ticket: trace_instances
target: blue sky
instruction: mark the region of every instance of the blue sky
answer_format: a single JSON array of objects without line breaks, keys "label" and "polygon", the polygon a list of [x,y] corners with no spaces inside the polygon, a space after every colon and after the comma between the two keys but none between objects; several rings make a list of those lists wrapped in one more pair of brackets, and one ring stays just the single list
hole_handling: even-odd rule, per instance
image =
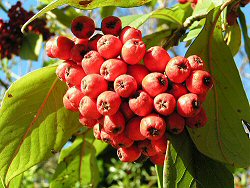
[{"label": "blue sky", "polygon": [[[16,74],[19,75],[23,75],[27,73],[30,68],[30,63],[31,62],[22,60],[18,57],[14,60],[19,63],[14,67],[12,71]],[[28,0],[22,0],[23,5],[26,10],[30,10],[31,7],[36,7],[40,4],[38,0],[32,0],[26,1]],[[250,99],[250,79],[244,78],[242,77],[243,84],[247,94],[249,101]],[[180,55],[184,56],[186,51],[184,42],[177,48],[177,52],[179,56]],[[250,14],[249,16],[250,9],[250,5],[249,5],[242,9],[245,14],[247,18],[247,25],[249,25],[250,23]],[[39,69],[42,65],[42,59],[40,56],[39,61],[33,63],[31,69],[32,70]],[[11,0],[5,1],[7,0],[2,0],[3,4],[8,8],[17,2],[16,0]],[[242,58],[239,54],[235,56],[235,61],[238,68],[242,65]],[[5,13],[1,10],[0,11],[0,17],[4,19],[8,19]],[[246,73],[250,74],[250,68],[249,63],[245,68]],[[0,70],[0,77],[1,79],[5,79],[5,75]],[[43,51],[40,53],[44,53]]]}]

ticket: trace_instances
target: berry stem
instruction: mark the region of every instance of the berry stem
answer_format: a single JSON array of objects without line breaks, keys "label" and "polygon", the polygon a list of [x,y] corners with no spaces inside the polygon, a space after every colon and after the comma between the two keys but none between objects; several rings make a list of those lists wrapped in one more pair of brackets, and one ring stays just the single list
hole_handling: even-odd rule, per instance
[{"label": "berry stem", "polygon": [[101,28],[95,28],[95,30],[100,31],[102,31]]}]

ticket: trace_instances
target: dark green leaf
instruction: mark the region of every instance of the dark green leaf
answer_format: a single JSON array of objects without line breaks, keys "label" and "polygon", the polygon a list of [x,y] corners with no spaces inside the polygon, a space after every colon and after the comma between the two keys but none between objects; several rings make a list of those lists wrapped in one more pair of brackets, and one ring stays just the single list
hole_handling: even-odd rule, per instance
[{"label": "dark green leaf", "polygon": [[232,175],[223,164],[206,157],[204,155],[197,151],[188,135],[186,131],[180,135],[176,136],[176,135],[170,137],[171,144],[169,145],[168,154],[167,152],[168,159],[164,167],[164,173],[166,174],[164,177],[164,187],[175,188],[183,188],[181,187],[189,188],[193,188],[197,187],[208,188],[222,187],[233,188],[233,177]]},{"label": "dark green leaf", "polygon": [[28,60],[32,60],[37,61],[42,45],[42,35],[38,35],[33,33],[29,33],[24,36],[22,45],[20,51],[20,57],[23,59]]},{"label": "dark green leaf", "polygon": [[189,49],[186,56],[196,54],[203,58],[207,65],[208,70],[212,75],[214,82],[214,86],[210,92],[204,105],[208,118],[208,122],[206,126],[202,128],[189,130],[189,132],[193,141],[200,152],[216,160],[238,167],[250,166],[250,140],[244,130],[241,121],[243,119],[250,122],[250,110],[248,101],[236,66],[232,55],[229,48],[225,43],[222,33],[220,22],[218,22],[220,11],[221,13],[219,6],[208,14],[205,26],[202,31],[193,43]]},{"label": "dark green leaf", "polygon": [[250,60],[250,39],[248,35],[248,28],[246,24],[246,21],[244,13],[240,10],[239,11],[239,17],[240,23],[242,30],[244,42],[245,50],[249,60]]},{"label": "dark green leaf", "polygon": [[112,16],[114,12],[116,9],[116,7],[114,6],[108,6],[106,7],[102,7],[100,10],[101,17],[104,18],[110,16]]},{"label": "dark green leaf", "polygon": [[233,56],[235,56],[238,52],[240,48],[241,44],[241,32],[240,28],[238,24],[234,24],[234,25],[227,28],[226,33],[226,39],[225,39],[227,44],[229,47]]},{"label": "dark green leaf", "polygon": [[157,175],[157,178],[158,188],[163,188],[163,167],[162,166],[158,166],[156,165],[155,167]]},{"label": "dark green leaf", "polygon": [[0,136],[1,140],[0,151],[0,176],[6,184],[13,178],[38,163],[47,159],[52,156],[54,152],[58,152],[67,141],[81,126],[78,120],[80,114],[70,112],[64,108],[62,101],[63,96],[67,89],[66,85],[57,78],[55,73],[56,67],[54,66],[50,66],[30,73],[19,80],[13,83],[9,89],[5,94],[1,109],[0,110]]},{"label": "dark green leaf", "polygon": [[99,181],[99,173],[97,165],[95,148],[85,139],[85,135],[84,137],[77,138],[73,144],[73,145],[66,149],[61,152],[61,155],[59,160],[59,164],[56,170],[53,180],[51,184],[51,188],[77,187],[75,186],[81,187],[96,187]]}]

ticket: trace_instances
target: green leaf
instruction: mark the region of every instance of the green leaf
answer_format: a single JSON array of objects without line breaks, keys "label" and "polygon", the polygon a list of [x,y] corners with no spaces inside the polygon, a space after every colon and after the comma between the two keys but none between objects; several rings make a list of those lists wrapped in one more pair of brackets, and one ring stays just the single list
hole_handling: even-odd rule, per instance
[{"label": "green leaf", "polygon": [[20,57],[23,59],[28,60],[32,60],[37,61],[42,45],[42,41],[43,41],[42,35],[38,35],[33,33],[29,33],[24,36],[22,45],[20,51]]},{"label": "green leaf", "polygon": [[96,156],[97,156],[103,151],[107,148],[108,144],[99,140],[95,139],[97,140],[94,140],[93,145],[95,147],[96,151]]},{"label": "green leaf", "polygon": [[112,16],[114,12],[116,9],[116,7],[114,6],[108,6],[106,7],[102,7],[100,10],[101,17],[104,18],[110,16]]},{"label": "green leaf", "polygon": [[199,35],[188,50],[186,56],[196,54],[203,58],[207,65],[208,69],[212,76],[214,81],[214,86],[207,97],[206,101],[203,105],[207,113],[208,118],[208,122],[205,127],[197,129],[189,129],[189,132],[193,141],[200,152],[216,160],[238,167],[245,167],[250,165],[250,141],[247,135],[244,131],[241,121],[243,119],[250,122],[250,110],[248,101],[236,66],[232,55],[229,48],[225,43],[222,33],[221,26],[219,22],[220,7],[219,7],[209,12],[205,26]]},{"label": "green leaf", "polygon": [[160,166],[155,165],[156,172],[157,174],[157,178],[158,188],[163,188],[163,168],[164,167]]},{"label": "green leaf", "polygon": [[226,39],[225,39],[227,44],[229,47],[233,56],[235,56],[238,52],[241,46],[241,32],[240,28],[238,24],[234,24],[233,26],[229,26],[226,31]]},{"label": "green leaf", "polygon": [[209,158],[197,151],[188,135],[186,131],[180,135],[169,136],[171,143],[168,150],[167,155],[168,159],[164,166],[164,173],[167,175],[164,175],[163,187],[170,188],[183,188],[181,187],[190,188],[201,187],[205,188],[224,187],[230,188],[234,186],[233,177],[232,175],[224,165]]},{"label": "green leaf", "polygon": [[50,2],[48,5],[41,10],[23,25],[22,30],[23,33],[25,28],[25,27],[36,18],[41,16],[47,12],[52,10],[60,6],[64,5],[68,5],[73,6],[80,9],[85,9],[90,10],[88,9],[93,9],[101,7],[111,6],[126,7],[131,7],[140,6],[149,2],[152,0],[128,0],[124,1],[118,0],[120,1],[114,0],[44,0],[46,1],[42,0],[46,3]]},{"label": "green leaf", "polygon": [[10,183],[8,188],[21,188],[22,184],[23,177],[23,173],[19,175],[12,179]]},{"label": "green leaf", "polygon": [[96,187],[99,181],[99,173],[97,165],[95,148],[85,138],[85,136],[76,139],[72,146],[62,151],[59,161],[59,164],[54,175],[53,180],[51,183],[51,188],[76,187],[77,184],[79,187]]},{"label": "green leaf", "polygon": [[54,66],[50,66],[30,73],[13,83],[9,89],[5,94],[1,109],[0,110],[0,136],[1,140],[0,151],[0,177],[4,180],[5,184],[9,183],[11,179],[38,163],[47,159],[53,155],[53,153],[59,151],[68,140],[81,126],[78,120],[80,114],[71,112],[65,109],[62,102],[62,99],[67,89],[66,85],[57,78],[55,73],[56,67]]},{"label": "green leaf", "polygon": [[250,60],[250,39],[248,35],[248,28],[246,24],[246,21],[244,13],[240,10],[239,11],[239,19],[243,35],[245,50],[249,60]]}]

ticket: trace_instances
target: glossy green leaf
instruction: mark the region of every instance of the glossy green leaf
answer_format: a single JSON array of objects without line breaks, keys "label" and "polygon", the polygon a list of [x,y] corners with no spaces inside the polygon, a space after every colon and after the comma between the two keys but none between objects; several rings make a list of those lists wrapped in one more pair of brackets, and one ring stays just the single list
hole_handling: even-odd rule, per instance
[{"label": "glossy green leaf", "polygon": [[21,185],[22,187],[23,174],[23,173],[19,175],[12,179],[10,183],[8,188],[22,188]]},{"label": "glossy green leaf", "polygon": [[155,165],[156,172],[157,174],[157,178],[158,188],[163,188],[163,168],[164,167],[160,166]]},{"label": "glossy green leaf", "polygon": [[19,55],[22,59],[27,60],[32,60],[37,61],[39,56],[42,45],[43,40],[42,35],[38,35],[33,33],[29,33],[24,36],[22,46],[21,44],[20,55]]},{"label": "glossy green leaf", "polygon": [[7,185],[11,179],[38,163],[47,159],[60,150],[67,141],[79,128],[81,126],[78,120],[79,114],[71,112],[65,109],[62,102],[62,99],[67,89],[66,85],[57,78],[55,73],[56,67],[54,66],[50,66],[30,73],[13,83],[5,95],[0,112],[0,136],[1,140],[0,151],[0,176]]},{"label": "glossy green leaf", "polygon": [[100,10],[100,14],[102,18],[109,17],[107,16],[112,16],[113,14],[116,9],[116,7],[114,6],[108,6],[106,7],[102,7]]},{"label": "glossy green leaf", "polygon": [[156,32],[152,34],[148,35],[143,38],[143,40],[147,47],[148,48],[155,46],[162,46],[169,37],[171,36],[172,32],[171,30],[161,30],[163,31]]},{"label": "glossy green leaf", "polygon": [[196,54],[202,57],[207,64],[208,70],[211,74],[214,82],[214,86],[210,92],[204,105],[208,118],[208,122],[205,127],[197,129],[190,129],[189,132],[193,141],[200,152],[216,160],[238,167],[245,167],[250,165],[250,140],[244,130],[241,121],[243,119],[250,122],[250,110],[249,105],[239,74],[229,47],[225,44],[219,20],[220,9],[219,7],[209,12],[205,26],[200,34],[196,39],[188,50],[186,56]]},{"label": "glossy green leaf", "polygon": [[93,145],[95,148],[96,152],[96,156],[97,156],[107,148],[108,144],[99,140],[95,139],[97,140],[94,140]]},{"label": "glossy green leaf", "polygon": [[227,28],[226,33],[226,39],[225,39],[227,44],[229,47],[233,56],[235,56],[238,52],[241,46],[241,32],[240,28],[238,24],[234,24],[234,25]]},{"label": "glossy green leaf", "polygon": [[246,24],[246,21],[244,13],[240,10],[239,11],[239,18],[242,31],[243,35],[245,50],[249,60],[250,60],[250,39],[248,35],[248,28]]},{"label": "glossy green leaf", "polygon": [[97,165],[96,157],[96,153],[95,149],[92,144],[87,141],[84,136],[76,139],[72,146],[62,151],[59,161],[59,164],[54,175],[53,181],[51,183],[51,188],[78,187],[92,187],[96,187],[98,183],[99,179],[99,173]]},{"label": "glossy green leaf", "polygon": [[205,156],[196,150],[188,134],[185,132],[180,135],[176,136],[176,135],[169,137],[171,142],[167,154],[168,159],[164,167],[164,174],[163,188],[195,188],[197,187],[208,188],[222,187],[233,188],[234,185],[232,173],[221,163],[215,161]]},{"label": "glossy green leaf", "polygon": [[88,9],[93,9],[101,7],[111,6],[126,7],[131,7],[140,6],[146,3],[152,1],[150,0],[128,0],[124,1],[118,0],[120,1],[114,0],[46,0],[45,3],[48,3],[49,1],[49,4],[41,10],[29,20],[26,22],[22,28],[22,31],[24,31],[24,28],[31,22],[38,17],[42,16],[43,14],[56,8],[63,5],[68,5],[73,6],[80,9],[85,9],[90,10]]}]

